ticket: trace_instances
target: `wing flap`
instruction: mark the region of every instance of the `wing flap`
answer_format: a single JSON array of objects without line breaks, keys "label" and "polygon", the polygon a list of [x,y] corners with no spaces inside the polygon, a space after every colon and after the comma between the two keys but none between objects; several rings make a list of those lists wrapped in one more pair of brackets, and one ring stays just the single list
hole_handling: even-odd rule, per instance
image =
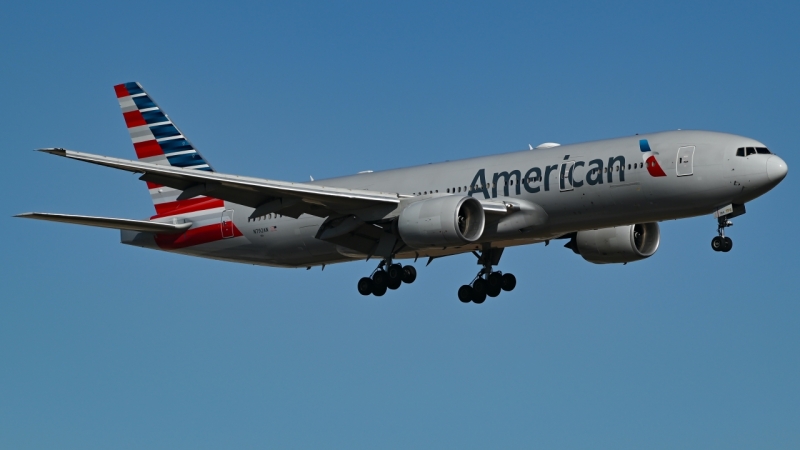
[{"label": "wing flap", "polygon": [[107,228],[164,234],[177,234],[182,233],[192,226],[191,222],[178,224],[161,223],[142,220],[125,219],[90,216],[31,212],[16,215],[15,217],[50,221]]}]

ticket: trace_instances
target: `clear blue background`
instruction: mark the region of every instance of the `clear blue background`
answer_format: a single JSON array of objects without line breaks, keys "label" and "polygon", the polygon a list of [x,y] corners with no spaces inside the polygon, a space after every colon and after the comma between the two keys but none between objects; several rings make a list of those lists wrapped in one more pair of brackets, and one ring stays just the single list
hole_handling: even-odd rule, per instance
[{"label": "clear blue background", "polygon": [[[4,2],[0,8],[1,141],[6,162],[3,176],[0,326],[0,448],[797,448],[800,444],[800,348],[797,223],[800,39],[798,2],[538,2],[512,3],[352,2],[264,4],[260,2]],[[119,245],[118,232],[10,218],[21,211],[43,211],[143,218],[153,213],[144,185],[130,174],[32,152],[34,148],[56,146],[126,158],[134,156],[111,86],[139,80],[219,171],[288,180],[306,180],[522,149],[547,141],[569,143],[680,128],[732,132],[760,139],[789,163],[789,177],[771,193],[751,203],[729,232],[736,242],[731,254],[710,251],[716,221],[710,216],[662,223],[662,247],[652,259],[623,266],[593,266],[557,243],[508,249],[499,269],[516,273],[519,288],[483,305],[461,305],[454,292],[479,269],[470,254],[418,265],[418,282],[380,298],[358,296],[355,285],[375,264],[359,262],[311,270],[276,269],[198,259]]]}]

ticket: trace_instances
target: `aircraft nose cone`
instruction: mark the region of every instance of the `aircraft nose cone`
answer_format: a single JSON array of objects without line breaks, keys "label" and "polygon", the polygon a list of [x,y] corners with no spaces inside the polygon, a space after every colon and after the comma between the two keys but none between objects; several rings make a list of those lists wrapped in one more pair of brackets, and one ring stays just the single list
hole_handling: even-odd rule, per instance
[{"label": "aircraft nose cone", "polygon": [[769,179],[774,182],[778,182],[784,179],[788,172],[788,167],[784,160],[777,156],[774,155],[767,159],[766,166],[767,174]]}]

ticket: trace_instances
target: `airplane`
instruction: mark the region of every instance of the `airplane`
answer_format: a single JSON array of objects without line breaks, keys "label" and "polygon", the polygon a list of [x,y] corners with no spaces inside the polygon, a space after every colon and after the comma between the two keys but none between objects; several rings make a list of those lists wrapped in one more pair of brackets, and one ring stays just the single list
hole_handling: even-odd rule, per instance
[{"label": "airplane", "polygon": [[517,286],[514,274],[495,270],[506,247],[567,240],[564,246],[593,264],[627,263],[650,258],[660,246],[659,222],[710,214],[717,220],[717,234],[710,243],[713,251],[730,252],[734,242],[724,233],[734,218],[746,213],[745,204],[776,187],[787,175],[788,165],[760,142],[750,138],[720,132],[681,130],[660,132],[568,145],[547,143],[521,151],[376,172],[368,171],[332,179],[291,182],[218,173],[137,81],[116,85],[114,89],[138,159],[122,159],[57,148],[44,148],[41,152],[139,174],[146,184],[156,210],[148,220],[31,212],[15,216],[121,230],[122,244],[213,259],[267,266],[305,268],[376,258],[377,268],[356,283],[359,294],[379,296],[417,279],[416,268],[396,261],[428,257],[428,264],[438,257],[474,253],[480,269],[471,281],[457,289],[459,301],[479,304]]}]

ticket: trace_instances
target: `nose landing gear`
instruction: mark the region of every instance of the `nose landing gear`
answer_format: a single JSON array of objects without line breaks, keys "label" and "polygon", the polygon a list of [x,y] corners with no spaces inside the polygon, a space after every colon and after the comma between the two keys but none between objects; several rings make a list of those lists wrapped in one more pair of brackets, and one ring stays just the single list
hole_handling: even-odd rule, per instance
[{"label": "nose landing gear", "polygon": [[711,246],[713,251],[720,252],[728,252],[732,249],[733,245],[732,238],[724,236],[724,229],[727,227],[733,226],[733,223],[725,217],[718,217],[718,236],[714,237],[711,242]]},{"label": "nose landing gear", "polygon": [[746,209],[744,204],[731,204],[716,211],[713,215],[717,218],[718,224],[718,236],[713,238],[711,244],[712,250],[719,252],[729,252],[733,246],[733,242],[731,238],[725,236],[724,229],[734,225],[730,219],[737,217],[746,213]]},{"label": "nose landing gear", "polygon": [[369,295],[382,296],[387,292],[387,289],[395,290],[399,288],[403,283],[410,284],[414,282],[416,278],[416,269],[410,265],[392,264],[391,259],[385,259],[379,264],[370,277],[364,277],[359,280],[357,287],[359,293],[365,296]]},{"label": "nose landing gear", "polygon": [[509,273],[504,273],[492,270],[492,266],[498,264],[503,249],[486,249],[480,254],[473,252],[478,258],[478,263],[482,265],[483,267],[470,284],[461,286],[458,291],[458,298],[463,303],[473,302],[477,304],[483,303],[487,297],[496,297],[503,291],[510,291],[514,289],[516,285],[516,279],[514,275]]}]

